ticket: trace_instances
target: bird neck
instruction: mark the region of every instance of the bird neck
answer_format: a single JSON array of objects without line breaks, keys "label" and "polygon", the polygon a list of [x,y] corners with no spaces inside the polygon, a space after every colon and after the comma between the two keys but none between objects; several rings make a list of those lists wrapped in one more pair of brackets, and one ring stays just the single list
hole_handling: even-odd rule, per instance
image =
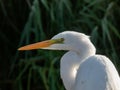
[{"label": "bird neck", "polygon": [[75,80],[76,74],[77,72],[76,71],[79,66],[80,61],[78,60],[80,59],[78,55],[77,56],[76,52],[70,51],[66,53],[66,55],[65,53],[61,59],[60,67],[60,71],[61,77],[63,81],[64,85],[66,89],[67,90],[72,90]]},{"label": "bird neck", "polygon": [[[79,46],[81,45],[74,47],[74,49],[72,50],[70,50],[74,52],[79,56],[80,60],[80,61],[89,57],[90,56],[95,55],[96,51],[96,50],[93,44],[91,43],[83,45]],[[77,47],[77,48],[76,49],[76,47]]]},{"label": "bird neck", "polygon": [[84,47],[82,48],[78,48],[70,51],[65,54],[61,59],[60,69],[61,77],[63,81],[64,85],[66,89],[67,90],[75,90],[73,89],[74,87],[75,80],[77,72],[77,71],[80,65],[81,61],[89,57],[90,56],[94,55],[96,50],[95,51],[95,47],[91,44],[91,45],[88,46],[87,44],[84,49]]}]

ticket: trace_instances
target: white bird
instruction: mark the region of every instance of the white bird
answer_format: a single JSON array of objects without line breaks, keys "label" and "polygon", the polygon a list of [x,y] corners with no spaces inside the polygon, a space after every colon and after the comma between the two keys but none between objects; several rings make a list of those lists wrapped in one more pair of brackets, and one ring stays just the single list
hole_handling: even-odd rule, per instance
[{"label": "white bird", "polygon": [[62,78],[64,86],[65,86],[66,90],[120,90],[120,78],[118,73],[115,67],[111,61],[105,56],[101,55],[96,55],[96,50],[94,46],[91,42],[88,36],[82,33],[71,31],[65,31],[54,36],[51,40],[47,40],[42,42],[37,42],[39,43],[31,44],[20,48],[17,50],[22,50],[41,49],[61,50],[68,50],[68,52],[64,54],[62,58],[61,57],[60,70],[61,78]]}]

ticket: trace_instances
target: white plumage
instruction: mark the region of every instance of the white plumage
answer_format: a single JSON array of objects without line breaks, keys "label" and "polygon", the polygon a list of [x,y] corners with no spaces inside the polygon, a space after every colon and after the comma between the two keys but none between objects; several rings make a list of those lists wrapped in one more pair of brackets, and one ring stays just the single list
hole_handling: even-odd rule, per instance
[{"label": "white plumage", "polygon": [[[115,67],[111,61],[106,57],[102,55],[96,55],[96,50],[94,46],[91,42],[88,36],[84,34],[72,31],[65,31],[54,36],[50,41],[50,42],[52,41],[53,42],[46,47],[37,47],[40,48],[44,49],[61,50],[68,50],[68,52],[61,58],[60,69],[61,78],[62,78],[64,86],[65,86],[66,90],[120,90],[120,78],[118,73]],[[25,46],[24,48],[23,48],[19,50],[24,50]],[[32,49],[34,49],[33,47]]]},{"label": "white plumage", "polygon": [[[61,59],[61,63],[60,68],[61,77],[65,86],[66,89],[69,90],[120,90],[120,79],[117,71],[115,67],[111,61],[106,57],[102,55],[95,55],[96,51],[95,47],[94,46],[89,39],[89,38],[87,35],[80,33],[70,31],[66,31],[66,32],[61,33],[52,38],[53,39],[62,38],[66,39],[65,40],[63,44],[65,46],[61,47],[63,46],[59,44],[56,45],[58,45],[55,49],[67,50],[71,50],[65,54]],[[53,46],[50,47],[54,47],[54,44]]]}]

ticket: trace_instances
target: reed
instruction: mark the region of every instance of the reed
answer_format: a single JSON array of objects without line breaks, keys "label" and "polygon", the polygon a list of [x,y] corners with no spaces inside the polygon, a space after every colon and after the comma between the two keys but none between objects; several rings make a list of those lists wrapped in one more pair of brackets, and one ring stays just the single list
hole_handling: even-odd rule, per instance
[{"label": "reed", "polygon": [[[21,34],[20,43],[19,41],[18,47],[28,44],[44,40],[49,39],[54,35],[60,32],[67,30],[71,30],[85,33],[86,34],[91,36],[90,38],[96,47],[97,51],[97,53],[102,54],[103,54],[109,57],[115,65],[119,72],[120,70],[120,58],[119,53],[120,47],[118,43],[120,39],[120,29],[119,24],[120,18],[119,20],[120,14],[120,7],[119,5],[120,1],[118,0],[33,0],[33,2],[32,3],[28,1],[27,2],[30,6],[30,11],[24,28]],[[15,77],[15,83],[13,89],[14,90],[65,90],[63,86],[62,82],[60,78],[59,66],[60,62],[60,58],[64,53],[66,51],[59,51],[39,50],[32,50],[34,51],[17,52],[11,66],[10,76],[14,76],[14,71],[18,70],[17,71],[17,75]]]}]

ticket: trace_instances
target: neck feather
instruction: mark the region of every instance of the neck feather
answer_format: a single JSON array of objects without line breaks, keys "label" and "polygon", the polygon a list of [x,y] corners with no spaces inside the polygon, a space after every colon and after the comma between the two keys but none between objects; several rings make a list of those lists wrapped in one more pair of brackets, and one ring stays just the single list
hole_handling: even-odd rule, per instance
[{"label": "neck feather", "polygon": [[90,56],[94,55],[96,50],[95,51],[95,47],[91,44],[89,47],[88,44],[86,48],[78,49],[80,48],[78,48],[70,51],[65,54],[61,59],[60,69],[61,77],[63,81],[64,85],[66,89],[67,90],[73,90],[74,85],[77,72],[77,68],[78,69],[81,62],[83,60],[89,57]]}]

